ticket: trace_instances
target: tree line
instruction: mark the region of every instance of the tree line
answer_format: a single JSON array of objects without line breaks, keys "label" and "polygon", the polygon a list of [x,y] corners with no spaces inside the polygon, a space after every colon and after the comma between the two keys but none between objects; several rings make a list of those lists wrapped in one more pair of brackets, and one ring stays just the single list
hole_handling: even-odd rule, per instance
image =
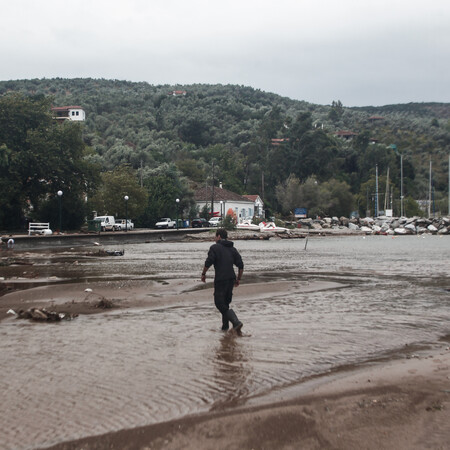
[{"label": "tree line", "polygon": [[[433,158],[436,169],[433,182],[436,202],[444,205],[447,192],[449,129],[447,104],[410,105],[374,109],[346,108],[338,100],[327,106],[308,104],[243,86],[199,85],[183,86],[187,94],[179,97],[172,94],[179,86],[157,86],[113,80],[73,79],[0,81],[0,193],[4,204],[0,212],[0,228],[7,229],[22,227],[27,219],[54,221],[58,210],[56,192],[62,190],[64,228],[78,228],[94,210],[101,214],[124,215],[124,194],[129,196],[129,214],[139,226],[150,226],[161,216],[175,214],[175,198],[181,199],[180,208],[186,216],[195,216],[193,192],[197,186],[213,182],[212,169],[214,164],[215,182],[222,182],[225,188],[241,194],[258,194],[263,197],[269,214],[289,217],[295,207],[308,207],[313,215],[348,215],[356,209],[363,215],[372,211],[376,166],[380,175],[380,186],[385,182],[388,168],[393,199],[400,198],[400,159],[403,155],[404,190],[409,200],[427,198],[428,159]],[[50,106],[79,105],[86,109],[86,123],[53,123]],[[356,131],[352,140],[345,140],[336,136],[336,132],[343,129]],[[417,213],[415,203],[409,201],[409,215]],[[368,119],[375,114],[384,115],[376,124]]]}]

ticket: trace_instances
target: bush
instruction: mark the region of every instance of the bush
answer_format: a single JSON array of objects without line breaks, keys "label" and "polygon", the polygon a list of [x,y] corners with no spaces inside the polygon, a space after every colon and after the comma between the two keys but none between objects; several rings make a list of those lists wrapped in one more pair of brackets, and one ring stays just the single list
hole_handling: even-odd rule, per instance
[{"label": "bush", "polygon": [[226,230],[231,231],[236,229],[236,227],[234,219],[231,215],[226,215],[223,221],[222,225]]}]

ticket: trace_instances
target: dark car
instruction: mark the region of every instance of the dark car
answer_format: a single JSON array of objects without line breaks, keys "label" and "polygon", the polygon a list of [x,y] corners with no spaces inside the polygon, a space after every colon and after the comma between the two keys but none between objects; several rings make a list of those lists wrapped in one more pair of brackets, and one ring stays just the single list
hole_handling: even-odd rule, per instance
[{"label": "dark car", "polygon": [[192,220],[191,225],[194,229],[195,228],[209,227],[209,224],[207,220],[203,218],[196,218]]}]

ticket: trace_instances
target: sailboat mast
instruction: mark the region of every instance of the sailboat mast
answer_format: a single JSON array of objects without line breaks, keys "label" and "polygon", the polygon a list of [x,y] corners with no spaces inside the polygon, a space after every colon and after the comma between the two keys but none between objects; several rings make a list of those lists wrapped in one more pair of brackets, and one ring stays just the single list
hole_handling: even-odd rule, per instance
[{"label": "sailboat mast", "polygon": [[385,214],[386,216],[386,210],[388,209],[389,195],[389,168],[388,166],[387,172],[386,187],[384,203],[384,208]]},{"label": "sailboat mast", "polygon": [[378,217],[378,206],[379,202],[378,181],[378,165],[376,165],[376,190],[375,207],[375,217]]},{"label": "sailboat mast", "polygon": [[404,199],[403,190],[403,155],[401,155],[401,185],[400,187],[401,191],[400,195],[401,205],[401,217],[403,217],[404,213],[404,207],[403,203]]},{"label": "sailboat mast", "polygon": [[428,217],[431,217],[431,197],[432,175],[432,162],[430,158],[429,176],[429,190],[428,209]]}]

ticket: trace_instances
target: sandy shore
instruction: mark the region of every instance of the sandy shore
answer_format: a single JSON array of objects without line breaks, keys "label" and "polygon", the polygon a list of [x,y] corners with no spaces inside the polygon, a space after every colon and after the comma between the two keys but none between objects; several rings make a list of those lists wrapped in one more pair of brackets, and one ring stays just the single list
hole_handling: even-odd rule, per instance
[{"label": "sandy shore", "polygon": [[[164,423],[102,435],[56,445],[53,449],[210,449],[398,449],[447,449],[450,438],[450,337],[419,351],[411,350],[387,360],[345,369],[333,374],[316,378],[285,390],[273,393],[269,397],[253,399],[243,408],[211,412]],[[2,318],[6,308],[51,307],[57,310],[79,314],[105,312],[94,306],[99,297],[113,298],[115,307],[124,308],[157,305],[161,302],[178,302],[180,289],[176,282],[160,285],[152,286],[154,296],[150,300],[144,296],[148,287],[145,282],[93,286],[93,293],[86,292],[78,285],[58,285],[13,292],[0,298]],[[275,282],[262,285],[243,285],[246,297],[288,288]],[[195,292],[196,301],[209,301],[211,294],[210,288]],[[302,286],[302,289],[331,289],[335,287],[326,284]],[[183,289],[189,289],[184,280]]]},{"label": "sandy shore", "polygon": [[87,438],[54,446],[54,450],[87,449],[288,449],[448,449],[450,440],[450,353],[448,340],[443,340],[423,351],[387,361],[374,363],[310,381],[279,395],[282,400],[259,399],[254,406],[232,410],[212,412],[165,423]]},{"label": "sandy shore", "polygon": [[[361,366],[345,368],[335,373],[319,377],[274,393],[267,397],[253,399],[243,407],[222,410],[191,416],[178,420],[81,439],[56,445],[53,449],[297,449],[448,449],[450,440],[450,336],[421,350],[408,349],[390,358]],[[211,302],[211,285],[198,291],[199,279],[163,282],[130,280],[110,283],[101,282],[88,285],[92,292],[85,290],[86,286],[77,284],[58,284],[10,292],[0,298],[0,320],[10,317],[5,313],[10,309],[18,310],[36,307],[74,314],[108,313],[97,305],[100,299],[111,300],[114,308],[156,307],[161,304],[184,302]],[[239,288],[246,298],[268,296],[275,291],[333,289],[340,287],[336,282],[294,283],[281,281],[258,284],[243,284]]]}]

